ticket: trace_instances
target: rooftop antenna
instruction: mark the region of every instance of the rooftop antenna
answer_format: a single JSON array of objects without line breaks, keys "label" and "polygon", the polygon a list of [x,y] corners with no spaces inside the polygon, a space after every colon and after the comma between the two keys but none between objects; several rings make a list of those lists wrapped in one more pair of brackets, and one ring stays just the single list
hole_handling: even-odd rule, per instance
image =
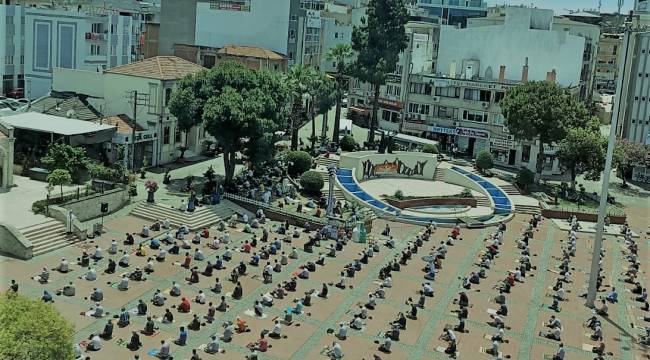
[{"label": "rooftop antenna", "polygon": [[601,13],[602,5],[602,0],[599,0],[598,3],[598,13]]}]

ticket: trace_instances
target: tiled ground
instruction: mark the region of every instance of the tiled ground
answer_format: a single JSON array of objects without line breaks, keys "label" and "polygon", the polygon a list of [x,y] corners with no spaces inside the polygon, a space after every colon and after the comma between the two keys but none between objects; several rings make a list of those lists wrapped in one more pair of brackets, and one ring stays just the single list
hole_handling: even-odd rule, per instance
[{"label": "tiled ground", "polygon": [[[450,248],[434,286],[435,296],[426,300],[426,307],[418,312],[418,320],[409,320],[399,342],[394,342],[392,354],[379,353],[376,342],[399,311],[407,311],[405,300],[411,296],[415,298],[423,279],[423,256],[447,237],[448,229],[438,229],[434,235],[393,278],[394,285],[365,322],[363,330],[348,330],[348,340],[340,341],[346,359],[372,359],[374,354],[384,359],[439,359],[448,357],[434,349],[446,344],[438,338],[446,324],[457,325],[455,298],[461,288],[461,277],[476,269],[475,263],[486,245],[485,240],[496,229],[462,230],[462,240]],[[567,284],[569,301],[562,304],[562,311],[558,314],[547,309],[555,279],[565,233],[545,219],[531,240],[532,262],[537,268],[507,296],[510,313],[505,319],[508,328],[505,332],[508,341],[500,347],[504,355],[514,359],[543,359],[554,352],[558,344],[537,335],[551,315],[559,316],[563,325],[563,340],[567,349],[567,359],[591,359],[594,355],[582,350],[583,344],[596,345],[584,334],[589,332],[582,324],[591,315],[579,295],[586,291],[591,241],[588,234],[579,234],[578,252],[570,265],[575,268],[571,283]],[[131,282],[131,288],[123,293],[107,285],[119,281],[120,268],[114,275],[102,274],[107,262],[106,258],[93,265],[100,274],[98,281],[88,282],[79,278],[86,270],[73,266],[74,271],[64,275],[53,271],[50,284],[42,285],[32,279],[42,267],[54,268],[62,257],[73,260],[81,254],[81,249],[95,247],[89,242],[28,261],[9,260],[1,263],[0,283],[3,291],[11,279],[17,279],[22,294],[39,297],[44,289],[54,291],[70,281],[75,281],[77,294],[73,297],[56,296],[54,304],[76,327],[76,341],[87,338],[92,332],[101,331],[107,318],[97,320],[79,314],[94,305],[86,299],[95,287],[101,287],[106,295],[103,305],[112,317],[121,307],[134,308],[140,298],[148,302],[150,315],[162,315],[165,309],[180,302],[178,298],[169,298],[164,307],[155,307],[149,301],[156,289],[168,289],[174,280],[182,285],[183,295],[191,298],[214,283],[214,277],[220,277],[226,293],[232,291],[234,285],[228,280],[230,269],[241,260],[248,261],[250,254],[235,253],[226,270],[215,271],[212,279],[201,276],[200,283],[190,285],[185,279],[190,271],[172,263],[181,260],[182,256],[168,256],[167,262],[156,264],[154,273],[143,282]],[[325,300],[314,296],[311,307],[305,307],[305,314],[294,316],[294,325],[282,327],[286,339],[270,340],[271,348],[260,357],[266,359],[324,359],[323,348],[331,345],[335,338],[327,332],[342,321],[351,321],[351,314],[377,286],[377,277],[380,267],[394,258],[421,229],[410,225],[392,224],[393,235],[400,241],[393,251],[383,247],[348,284],[354,286],[345,290],[330,286],[329,299]],[[271,329],[275,317],[281,315],[292,300],[310,289],[320,289],[323,283],[335,282],[342,267],[357,257],[366,245],[351,243],[335,258],[329,258],[306,280],[298,280],[298,290],[266,310],[267,317],[258,319],[245,314],[261,294],[275,287],[278,282],[288,279],[295,270],[309,259],[316,260],[320,247],[310,254],[300,251],[299,259],[290,261],[280,274],[274,274],[273,284],[262,284],[261,268],[249,267],[248,275],[242,278],[244,297],[238,301],[227,299],[230,307],[225,313],[219,313],[216,321],[190,333],[188,346],[171,345],[174,359],[189,359],[192,349],[206,343],[211,335],[222,332],[221,323],[240,316],[246,319],[253,331],[235,335],[233,342],[222,345],[226,352],[218,355],[201,354],[202,359],[243,359],[247,353],[246,345],[256,340],[263,329]],[[484,335],[496,333],[488,323],[487,308],[496,308],[493,285],[513,269],[520,255],[514,243],[529,216],[517,215],[508,227],[500,253],[485,279],[468,291],[471,307],[466,325],[468,332],[459,335],[459,359],[490,359],[481,350],[491,345]],[[606,241],[605,284],[618,288],[621,302],[610,306],[610,318],[602,320],[606,346],[611,358],[635,360],[649,352],[632,341],[642,331],[630,325],[645,326],[637,317],[650,315],[640,310],[619,278],[624,265],[622,239],[609,237]],[[173,324],[158,324],[160,331],[154,336],[140,336],[144,345],[138,353],[142,359],[153,358],[146,352],[159,346],[161,340],[177,338],[179,326],[187,325],[193,314],[206,315],[207,306],[192,303],[192,314],[181,314],[172,309],[176,318]],[[145,318],[133,316],[131,326],[121,329],[116,326],[113,340],[105,342],[102,351],[87,354],[93,359],[131,359],[136,354],[118,345],[118,339],[128,339],[130,331],[143,329]],[[105,250],[114,236],[121,243],[126,232],[136,232],[143,224],[142,219],[126,216],[106,222],[107,233],[96,241]],[[648,260],[648,239],[638,239],[640,245],[639,260]],[[233,247],[251,236],[232,229]],[[146,258],[133,255],[131,268],[144,266]],[[386,223],[378,219],[374,225],[376,239]],[[203,250],[210,259],[224,250],[214,251],[203,245]],[[293,245],[301,249],[307,234],[302,234],[300,239],[293,239]],[[219,298],[208,292],[208,301],[218,302]],[[288,251],[288,244],[283,243],[283,251]],[[135,248],[123,249],[133,254]],[[645,271],[642,280],[648,285]],[[206,265],[198,263],[201,272]]]}]

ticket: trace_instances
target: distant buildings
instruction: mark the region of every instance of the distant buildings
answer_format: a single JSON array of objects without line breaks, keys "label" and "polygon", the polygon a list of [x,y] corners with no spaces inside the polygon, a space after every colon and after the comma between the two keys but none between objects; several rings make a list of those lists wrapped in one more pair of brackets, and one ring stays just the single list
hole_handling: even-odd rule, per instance
[{"label": "distant buildings", "polygon": [[427,11],[430,15],[441,19],[444,24],[461,27],[466,27],[468,19],[473,18],[486,16],[488,10],[487,1],[483,0],[416,0],[416,4]]},{"label": "distant buildings", "polygon": [[130,12],[123,9],[119,10],[109,7],[84,6],[92,2],[69,1],[66,5],[44,5],[39,2],[33,2],[39,6],[0,5],[0,28],[7,30],[5,36],[0,36],[0,70],[3,77],[0,86],[0,93],[9,93],[15,89],[23,89],[23,96],[32,99],[47,95],[51,88],[53,67],[99,71],[137,60],[141,53],[140,45],[144,42],[143,32],[146,15],[135,9]]}]

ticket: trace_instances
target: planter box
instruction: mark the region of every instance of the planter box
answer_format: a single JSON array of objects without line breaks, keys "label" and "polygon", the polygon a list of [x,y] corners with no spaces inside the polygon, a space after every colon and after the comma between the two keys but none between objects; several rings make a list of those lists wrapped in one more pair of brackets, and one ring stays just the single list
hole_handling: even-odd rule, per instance
[{"label": "planter box", "polygon": [[[593,222],[597,222],[598,214],[586,213],[579,212],[575,211],[562,210],[558,209],[544,208],[541,212],[542,216],[547,218],[566,219],[570,216],[575,215],[579,221]],[[612,224],[625,224],[626,220],[626,215],[608,215]]]},{"label": "planter box", "polygon": [[419,207],[431,205],[463,205],[467,206],[476,207],[477,205],[477,200],[474,198],[448,197],[429,197],[425,198],[421,198],[400,200],[388,198],[384,199],[389,204],[400,209],[403,209],[415,207]]},{"label": "planter box", "polygon": [[49,170],[41,168],[30,168],[28,171],[28,175],[30,179],[40,181],[46,182],[47,180],[46,179],[50,172]]}]

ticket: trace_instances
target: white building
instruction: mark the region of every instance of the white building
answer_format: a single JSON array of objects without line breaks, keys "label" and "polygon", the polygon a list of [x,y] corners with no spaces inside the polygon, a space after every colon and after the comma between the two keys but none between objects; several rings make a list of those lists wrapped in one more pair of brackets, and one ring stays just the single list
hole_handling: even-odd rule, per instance
[{"label": "white building", "polygon": [[[132,92],[137,91],[140,99],[136,115],[136,122],[142,135],[140,139],[136,138],[136,166],[145,159],[149,165],[165,164],[176,160],[180,155],[178,148],[182,145],[186,145],[189,149],[184,156],[188,157],[200,153],[204,148],[205,133],[202,126],[195,127],[189,132],[187,144],[183,143],[185,138],[178,126],[176,118],[171,115],[167,106],[172,91],[178,81],[187,75],[199,72],[206,68],[173,56],[158,56],[114,68],[103,72],[96,72],[62,69],[54,69],[53,89],[57,91],[67,91],[87,95],[90,103],[97,109],[101,109],[104,116],[126,114],[133,118]],[[127,135],[125,136],[124,144],[133,144]]]},{"label": "white building", "polygon": [[2,28],[8,29],[7,36],[0,37],[0,52],[4,61],[2,66],[3,82],[1,92],[7,92],[15,88],[24,88],[24,96],[31,99],[47,95],[51,88],[52,78],[52,70],[54,67],[95,71],[106,69],[131,62],[137,58],[142,22],[139,14],[133,15],[115,10],[103,9],[94,12],[95,8],[88,9],[73,7],[50,8],[42,7],[26,7],[15,5],[0,5]]}]

